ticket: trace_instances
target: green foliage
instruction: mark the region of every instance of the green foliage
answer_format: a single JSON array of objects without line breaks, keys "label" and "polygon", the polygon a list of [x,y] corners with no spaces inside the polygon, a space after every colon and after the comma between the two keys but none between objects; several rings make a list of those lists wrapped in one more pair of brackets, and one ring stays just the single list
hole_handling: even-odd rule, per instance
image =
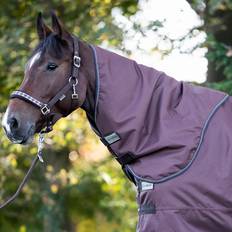
[{"label": "green foliage", "polygon": [[[230,10],[232,7],[232,1],[230,0],[187,0],[190,4],[191,6],[197,13],[202,12],[203,12],[207,4],[207,7],[209,11],[208,13],[212,15],[219,9],[225,10],[229,8]],[[203,16],[205,15],[201,14],[202,17],[205,17]],[[214,19],[212,18],[211,18],[212,20]]]},{"label": "green foliage", "polygon": [[211,83],[206,85],[220,90],[225,91],[231,94],[232,72],[232,32],[231,28],[232,10],[232,0],[187,0],[202,20],[203,24],[201,29],[207,33],[206,42],[202,45],[208,48],[208,52],[206,58],[208,59],[209,63],[208,67],[210,76],[207,77],[207,80],[211,82],[218,82],[216,83]]},{"label": "green foliage", "polygon": [[[0,212],[0,231],[39,232],[44,231],[49,232],[70,231],[87,232],[102,231],[134,231],[137,217],[135,198],[135,192],[131,185],[122,172],[118,164],[107,156],[98,153],[106,153],[99,145],[88,124],[83,112],[75,112],[66,119],[61,120],[56,126],[54,131],[48,137],[45,152],[45,166],[39,164],[31,178],[29,183],[14,203]],[[69,30],[90,43],[99,44],[104,42],[115,47],[120,47],[123,37],[123,29],[115,25],[111,12],[114,7],[118,7],[125,16],[130,16],[138,10],[138,2],[133,0],[91,0],[83,1],[77,0],[25,1],[12,0],[0,2],[0,91],[0,112],[4,112],[10,92],[18,87],[23,78],[24,66],[37,41],[35,26],[36,17],[39,11],[44,12],[45,20],[49,23],[49,10],[55,9]],[[2,130],[0,130],[0,203],[15,191],[30,165],[31,161],[36,154],[36,142],[29,146],[12,145],[6,138]],[[89,158],[96,149],[99,159]]]},{"label": "green foliage", "polygon": [[1,1],[0,10],[0,66],[0,93],[4,96],[0,98],[0,104],[2,108],[7,105],[7,100],[6,96],[22,81],[24,66],[32,48],[34,48],[37,41],[37,37],[35,28],[37,15],[39,11],[43,11],[47,22],[50,20],[50,10],[55,9],[60,17],[65,22],[65,26],[73,33],[77,35],[82,39],[87,41],[90,43],[99,44],[104,41],[114,46],[119,46],[122,41],[122,29],[113,23],[113,19],[111,15],[111,10],[115,7],[122,9],[122,13],[129,16],[137,11],[137,1],[129,0],[125,1],[121,0],[109,0],[99,1],[101,0],[85,1],[77,0],[73,1],[65,0],[59,1],[55,0],[47,1],[34,1],[36,0],[24,1],[13,0],[9,1]]},{"label": "green foliage", "polygon": [[222,69],[223,71],[223,73],[228,80],[232,80],[232,49],[228,46],[215,40],[215,38],[211,35],[212,36],[208,36],[207,45],[208,43],[208,48],[210,48],[210,50],[207,54],[207,59],[208,57],[209,62],[214,62],[216,65],[216,70]]}]

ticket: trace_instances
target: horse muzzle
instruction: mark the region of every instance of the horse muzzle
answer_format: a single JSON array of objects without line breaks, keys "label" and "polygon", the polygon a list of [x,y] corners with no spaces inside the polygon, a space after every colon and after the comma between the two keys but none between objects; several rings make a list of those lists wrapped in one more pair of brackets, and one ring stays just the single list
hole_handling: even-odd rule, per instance
[{"label": "horse muzzle", "polygon": [[20,119],[20,117],[16,115],[12,114],[9,114],[7,109],[2,121],[2,125],[6,134],[10,141],[16,144],[27,144],[32,142],[34,133],[35,133],[35,126],[33,123],[27,122],[22,122],[25,120]]}]

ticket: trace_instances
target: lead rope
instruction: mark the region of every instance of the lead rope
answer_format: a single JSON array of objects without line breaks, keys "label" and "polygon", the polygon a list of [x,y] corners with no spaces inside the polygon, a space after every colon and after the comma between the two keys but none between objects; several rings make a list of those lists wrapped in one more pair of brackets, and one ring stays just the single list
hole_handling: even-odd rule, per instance
[{"label": "lead rope", "polygon": [[30,176],[38,161],[39,160],[42,164],[44,161],[42,155],[42,151],[44,143],[44,137],[46,132],[47,134],[46,129],[45,131],[41,131],[39,134],[38,145],[37,155],[36,156],[33,160],[30,167],[22,181],[14,195],[13,194],[10,198],[0,205],[0,209],[1,209],[9,204],[15,200],[15,199],[19,194],[28,180]]}]

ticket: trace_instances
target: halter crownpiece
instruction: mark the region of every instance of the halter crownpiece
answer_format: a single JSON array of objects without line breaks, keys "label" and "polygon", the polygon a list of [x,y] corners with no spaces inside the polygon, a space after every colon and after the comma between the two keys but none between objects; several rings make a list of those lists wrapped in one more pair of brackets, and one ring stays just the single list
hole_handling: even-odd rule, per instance
[{"label": "halter crownpiece", "polygon": [[[48,117],[51,112],[51,109],[56,103],[61,101],[65,99],[68,92],[68,91],[72,90],[72,100],[78,100],[79,97],[76,88],[78,84],[79,80],[78,81],[79,73],[79,69],[81,65],[81,59],[79,55],[79,47],[78,40],[74,35],[73,38],[73,52],[72,67],[72,71],[71,75],[68,80],[68,82],[50,101],[46,103],[42,102],[30,95],[21,90],[13,91],[10,97],[11,99],[13,98],[17,98],[25,101],[40,109],[42,115],[46,117],[47,121],[47,128],[49,124],[50,128],[51,128],[52,124],[51,119]],[[51,131],[52,129],[48,129],[49,130],[44,129],[47,131]]]}]

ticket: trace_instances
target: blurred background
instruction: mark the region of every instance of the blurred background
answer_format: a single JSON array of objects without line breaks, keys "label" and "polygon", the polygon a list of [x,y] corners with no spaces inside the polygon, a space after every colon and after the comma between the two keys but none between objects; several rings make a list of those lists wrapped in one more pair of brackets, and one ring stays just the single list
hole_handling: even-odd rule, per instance
[{"label": "blurred background", "polygon": [[[165,72],[179,80],[189,81],[232,93],[232,0],[226,0],[91,0],[62,0],[38,1],[10,0],[0,2],[0,120],[6,107],[10,92],[18,87],[23,78],[24,66],[31,51],[38,42],[35,27],[36,17],[39,11],[43,11],[46,22],[50,24],[49,11],[55,9],[68,29],[83,40],[103,47]],[[45,151],[45,165],[38,165],[29,182],[15,202],[6,208],[0,210],[0,232],[38,232],[42,231],[47,232],[93,232],[97,231],[118,232],[128,232],[135,231],[137,217],[136,190],[123,174],[120,167],[109,154],[91,130],[83,112],[79,110],[61,121],[55,127],[55,131],[48,136]],[[16,190],[37,151],[36,142],[29,146],[12,145],[7,139],[1,128],[0,133],[0,203]]]}]

